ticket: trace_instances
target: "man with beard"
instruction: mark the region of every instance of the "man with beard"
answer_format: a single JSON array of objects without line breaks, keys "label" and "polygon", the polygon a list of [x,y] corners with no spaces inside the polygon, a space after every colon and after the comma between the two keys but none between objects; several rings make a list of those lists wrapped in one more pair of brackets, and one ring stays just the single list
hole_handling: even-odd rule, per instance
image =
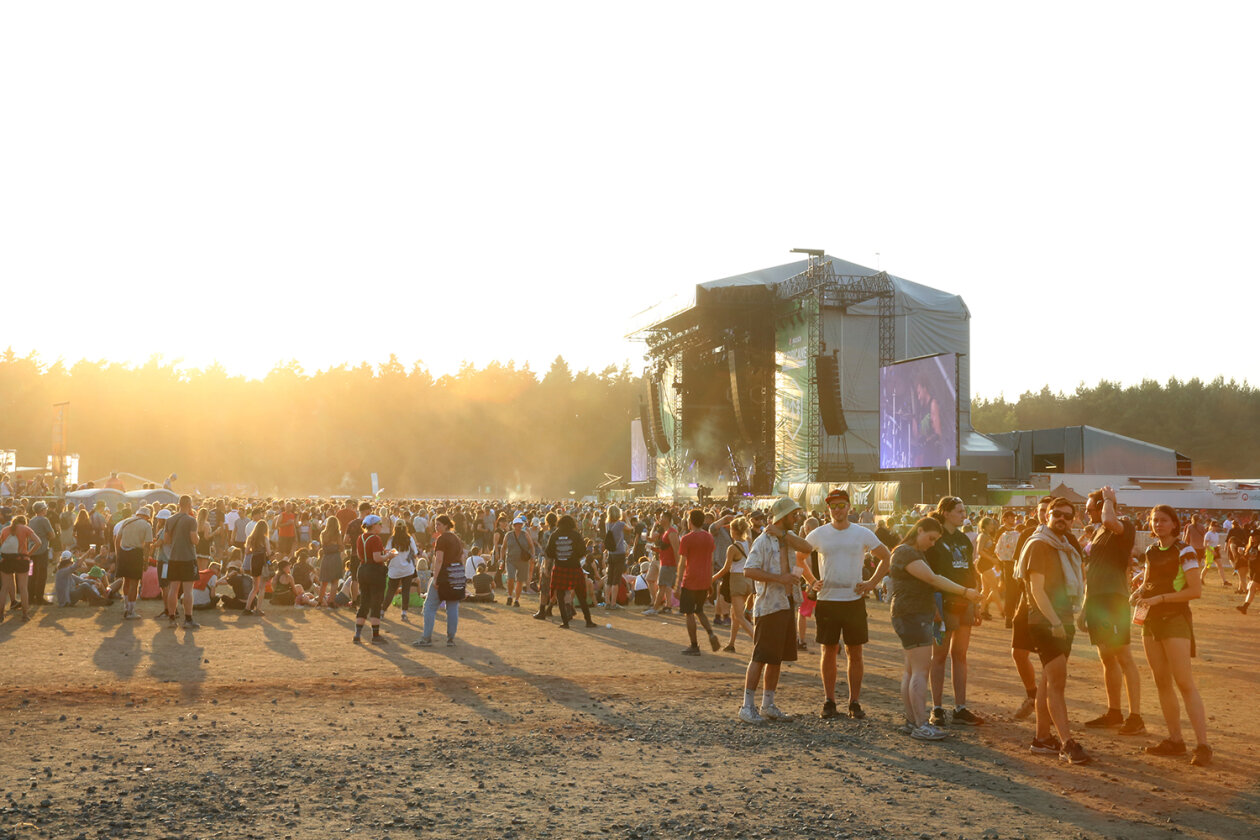
[{"label": "man with beard", "polygon": [[[1030,537],[1020,560],[1020,575],[1026,582],[1026,598],[1028,602],[1028,632],[1041,662],[1043,671],[1036,703],[1036,733],[1030,748],[1035,754],[1051,754],[1056,746],[1061,760],[1073,765],[1089,763],[1092,759],[1071,735],[1065,692],[1068,660],[1074,636],[1074,616],[1084,596],[1084,576],[1080,551],[1067,538],[1075,513],[1075,506],[1065,498],[1055,498],[1048,507],[1048,526],[1038,530]],[[1052,737],[1051,726],[1058,732],[1058,739]]]}]

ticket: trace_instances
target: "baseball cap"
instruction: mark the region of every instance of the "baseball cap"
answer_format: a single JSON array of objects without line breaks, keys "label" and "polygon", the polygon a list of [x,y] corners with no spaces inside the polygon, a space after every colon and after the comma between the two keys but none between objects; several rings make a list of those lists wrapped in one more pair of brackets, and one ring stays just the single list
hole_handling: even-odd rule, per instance
[{"label": "baseball cap", "polygon": [[169,519],[172,515],[171,510],[163,508],[157,512],[156,518],[160,520],[164,520]]},{"label": "baseball cap", "polygon": [[364,518],[362,524],[365,529],[381,523],[381,518],[374,514],[370,514]]},{"label": "baseball cap", "polygon": [[834,488],[826,496],[825,501],[829,503],[837,499],[844,499],[847,503],[850,499],[848,492],[842,488]]},{"label": "baseball cap", "polygon": [[60,558],[62,560],[72,560],[73,556],[72,552],[68,550],[65,550],[61,553]]},{"label": "baseball cap", "polygon": [[517,516],[512,522],[513,525],[519,524],[523,525],[526,524],[526,519],[522,516]]}]

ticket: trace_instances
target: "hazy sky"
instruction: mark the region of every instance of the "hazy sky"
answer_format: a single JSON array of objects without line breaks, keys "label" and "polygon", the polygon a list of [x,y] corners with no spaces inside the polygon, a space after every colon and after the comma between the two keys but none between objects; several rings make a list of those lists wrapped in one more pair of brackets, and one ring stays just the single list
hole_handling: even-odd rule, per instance
[{"label": "hazy sky", "polygon": [[442,374],[467,361],[519,360],[543,370],[558,353],[577,368],[641,362],[642,347],[622,340],[634,312],[707,280],[791,261],[790,247],[810,247],[963,296],[972,312],[972,384],[977,395],[1146,377],[1260,378],[1251,355],[1259,174],[1254,3],[671,3],[163,2],[6,3],[0,9],[0,263],[5,315],[0,344],[52,357],[142,360],[154,353],[258,376],[289,357],[311,369],[396,355]]}]

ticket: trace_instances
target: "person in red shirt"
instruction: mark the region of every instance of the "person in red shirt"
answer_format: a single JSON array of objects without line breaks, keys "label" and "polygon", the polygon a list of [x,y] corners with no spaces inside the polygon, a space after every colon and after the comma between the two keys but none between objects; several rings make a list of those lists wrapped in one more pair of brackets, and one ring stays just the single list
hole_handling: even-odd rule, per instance
[{"label": "person in red shirt", "polygon": [[673,525],[673,512],[667,509],[658,516],[658,527],[661,532],[656,544],[660,568],[658,579],[657,598],[652,608],[644,611],[644,615],[667,614],[672,612],[669,596],[677,584],[677,567],[680,548],[680,540],[677,529]]},{"label": "person in red shirt", "polygon": [[716,545],[715,540],[704,526],[704,512],[698,508],[690,511],[688,517],[689,529],[679,542],[679,572],[676,593],[680,603],[680,612],[686,616],[690,646],[682,651],[682,655],[699,656],[700,652],[697,640],[697,620],[707,633],[712,651],[716,652],[721,645],[704,612],[704,605],[710,589],[712,580],[712,560]]},{"label": "person in red shirt", "polygon": [[289,556],[293,555],[293,549],[297,534],[297,516],[292,502],[286,502],[277,519],[277,532],[280,555]]}]

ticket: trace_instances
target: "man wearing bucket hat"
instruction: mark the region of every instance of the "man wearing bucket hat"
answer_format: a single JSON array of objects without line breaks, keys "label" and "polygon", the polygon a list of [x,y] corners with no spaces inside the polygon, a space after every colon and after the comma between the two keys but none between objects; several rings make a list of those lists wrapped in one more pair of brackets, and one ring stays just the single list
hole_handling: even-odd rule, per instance
[{"label": "man wearing bucket hat", "polygon": [[117,559],[117,576],[123,579],[123,591],[124,620],[132,620],[139,618],[135,610],[139,586],[145,569],[145,549],[155,539],[151,522],[152,510],[147,504],[139,508],[134,515],[118,525],[115,531],[115,547]]},{"label": "man wearing bucket hat", "polygon": [[[744,698],[738,717],[744,723],[761,724],[767,719],[784,721],[792,719],[776,707],[775,697],[782,661],[796,661],[797,653],[793,591],[800,573],[796,565],[796,551],[811,552],[812,545],[790,532],[790,528],[801,512],[800,504],[786,497],[776,501],[771,510],[765,531],[754,541],[744,568],[745,577],[755,583],[754,620],[754,647],[746,673]],[[755,693],[764,671],[765,682],[760,712],[754,707]]]}]

